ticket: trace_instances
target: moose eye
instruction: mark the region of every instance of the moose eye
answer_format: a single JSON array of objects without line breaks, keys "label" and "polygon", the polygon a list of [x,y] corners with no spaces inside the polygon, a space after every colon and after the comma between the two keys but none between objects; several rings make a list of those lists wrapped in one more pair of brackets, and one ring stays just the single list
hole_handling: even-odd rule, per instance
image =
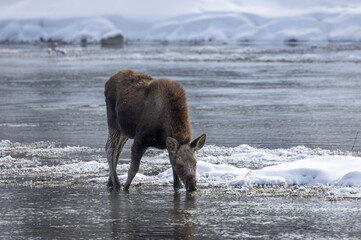
[{"label": "moose eye", "polygon": [[178,168],[182,168],[183,166],[181,164],[177,164]]}]

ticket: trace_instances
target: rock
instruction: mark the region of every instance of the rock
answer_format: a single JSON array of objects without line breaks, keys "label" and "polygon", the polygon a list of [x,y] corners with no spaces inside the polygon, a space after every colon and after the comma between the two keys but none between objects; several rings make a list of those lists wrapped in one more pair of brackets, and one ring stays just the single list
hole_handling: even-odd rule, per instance
[{"label": "rock", "polygon": [[87,45],[87,39],[86,38],[82,38],[81,41],[81,45],[82,47],[86,47]]},{"label": "rock", "polygon": [[300,43],[299,42],[297,39],[291,38],[292,39],[287,39],[289,40],[285,41],[286,45],[291,46],[296,46]]},{"label": "rock", "polygon": [[122,34],[117,34],[117,35],[101,39],[101,43],[100,41],[102,47],[123,47],[124,42],[124,38]]}]

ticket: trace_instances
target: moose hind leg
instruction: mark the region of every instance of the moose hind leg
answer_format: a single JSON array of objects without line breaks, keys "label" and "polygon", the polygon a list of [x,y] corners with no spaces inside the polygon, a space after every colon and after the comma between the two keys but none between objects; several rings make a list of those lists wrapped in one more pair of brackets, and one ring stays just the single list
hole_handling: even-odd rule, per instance
[{"label": "moose hind leg", "polygon": [[128,138],[122,135],[121,134],[119,141],[119,143],[117,147],[118,148],[117,155],[115,157],[115,169],[117,166],[120,154],[123,152],[124,145],[125,145],[128,139]]},{"label": "moose hind leg", "polygon": [[128,191],[131,183],[139,169],[140,161],[143,155],[147,149],[147,147],[139,144],[136,144],[136,142],[134,142],[131,151],[131,158],[130,167],[128,171],[128,177],[124,187],[124,191]]},{"label": "moose hind leg", "polygon": [[108,136],[108,138],[105,149],[106,149],[106,153],[109,167],[109,179],[107,185],[109,188],[113,188],[113,190],[118,191],[120,188],[120,184],[116,171],[117,164],[119,156],[127,139],[123,136],[121,134],[118,130],[113,129],[109,129]]},{"label": "moose hind leg", "polygon": [[[116,173],[118,164],[120,154],[122,154],[125,143],[128,141],[128,138],[121,135],[120,134],[119,140],[116,145],[115,148],[115,152],[113,160],[113,165]],[[114,187],[113,186],[113,180],[112,182],[111,174],[109,174],[109,177],[107,185],[110,188]],[[109,170],[110,172],[110,168],[109,166]],[[119,190],[118,188],[117,190]]]}]

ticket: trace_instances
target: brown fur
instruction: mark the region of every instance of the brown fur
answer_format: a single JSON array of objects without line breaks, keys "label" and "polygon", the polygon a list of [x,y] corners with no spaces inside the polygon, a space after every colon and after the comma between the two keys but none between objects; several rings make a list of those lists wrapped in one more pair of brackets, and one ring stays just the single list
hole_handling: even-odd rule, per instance
[{"label": "brown fur", "polygon": [[[108,186],[112,187],[119,188],[119,181],[116,174],[116,167],[118,159],[124,145],[128,138],[134,139],[132,150],[131,165],[125,187],[126,191],[139,168],[139,163],[142,156],[148,147],[154,147],[162,149],[167,148],[168,138],[174,139],[179,146],[188,145],[188,150],[182,150],[179,154],[183,156],[184,161],[195,161],[194,154],[184,154],[191,151],[190,143],[192,136],[191,127],[189,118],[186,93],[183,87],[180,83],[166,79],[154,79],[150,76],[127,69],[120,71],[112,76],[105,84],[105,93],[109,134],[106,148],[108,161],[110,169],[110,174]],[[184,166],[188,165],[194,167],[194,175],[193,180],[186,180],[195,184],[195,163],[193,164],[184,164]],[[175,183],[179,174],[175,173]],[[205,138],[205,134],[202,140],[204,145]],[[185,177],[179,176],[184,181]],[[172,166],[177,163],[173,161]]]},{"label": "brown fur", "polygon": [[[111,77],[107,82],[105,86],[105,95],[107,104],[116,109],[109,109],[111,116],[108,116],[108,123],[110,127],[123,131],[128,138],[135,138],[137,125],[146,128],[150,125],[152,126],[161,124],[163,129],[166,133],[163,137],[164,146],[161,146],[162,149],[166,148],[165,143],[166,137],[173,137],[181,144],[190,143],[192,136],[191,127],[189,118],[186,93],[183,87],[180,83],[165,79],[152,79],[150,76],[127,69],[120,71]],[[147,120],[147,123],[140,121]],[[122,123],[126,126],[125,128]]]},{"label": "brown fur", "polygon": [[161,96],[164,108],[165,122],[170,125],[170,133],[167,135],[174,138],[181,144],[190,143],[192,136],[191,127],[189,118],[186,93],[183,87],[180,83],[171,81],[167,79],[157,79],[150,82],[148,87],[149,91],[148,94],[155,94],[155,97]]}]

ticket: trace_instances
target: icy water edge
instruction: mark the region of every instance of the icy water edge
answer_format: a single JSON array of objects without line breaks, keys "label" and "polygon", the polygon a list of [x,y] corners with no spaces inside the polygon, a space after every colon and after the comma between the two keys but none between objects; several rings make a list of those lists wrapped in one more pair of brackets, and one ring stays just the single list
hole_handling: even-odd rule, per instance
[{"label": "icy water edge", "polygon": [[[140,177],[129,194],[109,194],[105,188],[107,165],[103,151],[106,135],[105,106],[103,96],[103,85],[110,75],[122,68],[131,68],[158,77],[165,77],[181,81],[187,91],[194,136],[205,132],[209,135],[206,149],[197,156],[201,160],[257,169],[270,165],[326,154],[349,154],[359,127],[361,101],[359,95],[360,86],[359,45],[344,45],[300,46],[295,48],[282,46],[133,46],[119,50],[109,49],[68,47],[66,56],[47,55],[46,49],[26,46],[1,46],[0,122],[1,212],[0,229],[1,237],[18,239],[81,238],[147,239],[152,238],[228,239],[251,238],[358,238],[360,234],[360,202],[350,195],[345,201],[333,202],[332,189],[326,186],[316,186],[307,190],[307,194],[296,187],[252,187],[236,189],[219,185],[223,178],[199,179],[200,190],[194,195],[187,195],[184,191],[174,192],[168,183],[159,182],[154,176],[170,167],[166,155],[163,151],[150,150],[141,165]],[[122,176],[127,171],[130,142],[123,153],[118,173]],[[360,144],[356,141],[354,152],[360,151]]]}]

